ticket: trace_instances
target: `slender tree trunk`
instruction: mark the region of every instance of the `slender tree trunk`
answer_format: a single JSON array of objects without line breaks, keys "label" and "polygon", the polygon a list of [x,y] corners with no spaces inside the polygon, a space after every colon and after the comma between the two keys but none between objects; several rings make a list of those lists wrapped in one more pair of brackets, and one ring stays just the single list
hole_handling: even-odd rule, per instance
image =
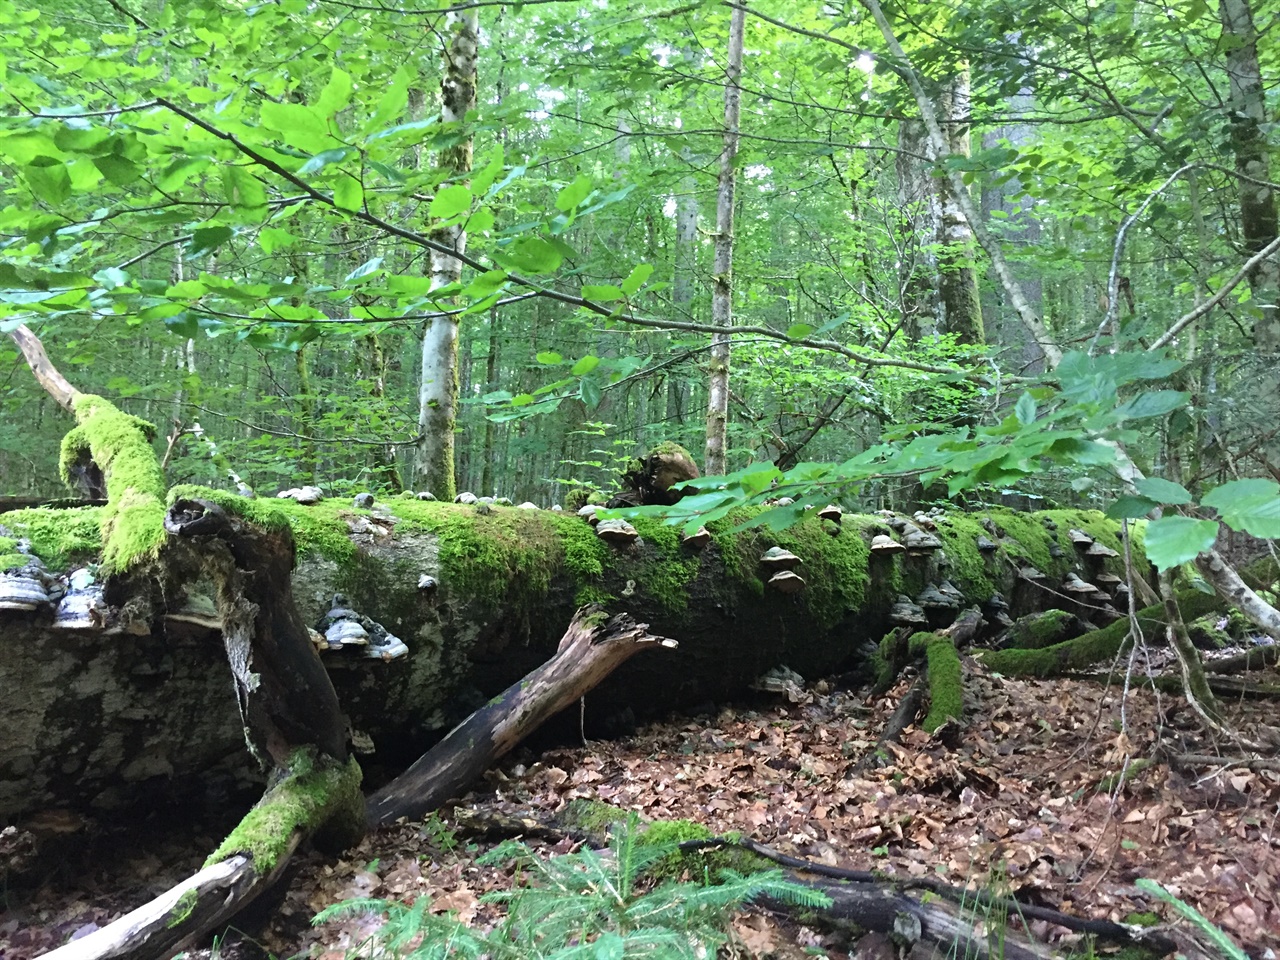
[{"label": "slender tree trunk", "polygon": [[[975,262],[976,248],[973,232],[963,212],[957,193],[968,189],[954,177],[937,179],[941,215],[940,228],[939,288],[946,330],[965,344],[981,344],[985,341]],[[941,94],[940,112],[947,123],[944,130],[950,155],[968,157],[970,153],[970,72],[967,64],[962,64],[949,79]]]},{"label": "slender tree trunk", "polygon": [[[699,214],[696,177],[690,172],[682,178],[676,203],[675,244],[673,271],[673,301],[677,320],[692,321],[693,294],[697,262],[697,233]],[[677,425],[683,422],[687,397],[685,383],[672,373],[668,375],[666,417],[670,424]],[[682,152],[682,160],[692,168],[693,158],[691,153],[686,147]]]},{"label": "slender tree trunk", "polygon": [[[500,326],[500,313],[495,306],[490,312],[488,355],[486,359],[485,392],[491,392],[497,389],[497,376]],[[481,489],[485,495],[495,495],[494,464],[494,449],[495,423],[486,417],[483,442]]]},{"label": "slender tree trunk", "polygon": [[[370,394],[375,412],[386,409],[385,400],[386,359],[381,340],[377,334],[370,334],[362,338],[370,386]],[[378,486],[393,493],[399,493],[404,489],[398,469],[395,445],[388,444],[371,448],[370,454],[373,477]]]},{"label": "slender tree trunk", "polygon": [[[420,485],[442,499],[452,499],[455,493],[454,435],[457,411],[457,375],[458,325],[451,317],[432,321],[424,334],[419,396],[419,439],[415,471]],[[444,28],[450,43],[444,53],[444,78],[442,82],[442,121],[461,124],[476,104],[478,40],[478,19],[475,8],[449,11]],[[433,289],[460,281],[463,263],[454,256],[434,250],[430,252],[430,272]],[[441,153],[438,164],[452,177],[462,179],[471,170],[473,145],[470,137]],[[432,230],[432,239],[459,253],[465,252],[466,234],[460,224]]]},{"label": "slender tree trunk", "polygon": [[[721,327],[732,325],[732,278],[733,220],[741,93],[740,83],[745,25],[745,12],[742,6],[736,6],[731,17],[726,74],[723,147],[721,155],[717,204],[717,227],[713,274],[712,324]],[[729,333],[715,333],[712,339],[704,469],[705,475],[725,474],[729,391],[730,338]]]},{"label": "slender tree trunk", "polygon": [[[302,416],[300,433],[305,437],[312,436],[316,420],[315,396],[311,379],[307,344],[301,344],[295,353],[295,368],[299,386],[298,401]],[[315,446],[309,439],[299,439],[298,479],[309,484],[316,483],[316,469],[317,463]]]}]

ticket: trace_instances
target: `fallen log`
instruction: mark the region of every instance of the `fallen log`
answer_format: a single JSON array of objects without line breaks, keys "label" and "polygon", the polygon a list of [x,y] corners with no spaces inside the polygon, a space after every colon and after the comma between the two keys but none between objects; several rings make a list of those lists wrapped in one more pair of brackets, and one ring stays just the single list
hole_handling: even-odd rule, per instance
[{"label": "fallen log", "polygon": [[641,650],[656,648],[676,649],[677,641],[648,634],[648,624],[637,623],[625,613],[611,617],[599,606],[587,606],[576,613],[551,660],[475,712],[399,777],[368,798],[369,822],[375,826],[389,824],[402,817],[417,818],[433,810],[465,788],[493,763],[551,716],[579,699],[622,663]]}]

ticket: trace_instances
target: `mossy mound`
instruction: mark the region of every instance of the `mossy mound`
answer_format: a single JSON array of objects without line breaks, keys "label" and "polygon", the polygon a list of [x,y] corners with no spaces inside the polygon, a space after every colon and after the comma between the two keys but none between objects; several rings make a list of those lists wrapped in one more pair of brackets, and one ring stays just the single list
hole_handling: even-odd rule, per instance
[{"label": "mossy mound", "polygon": [[930,707],[923,724],[923,729],[931,734],[948,721],[961,721],[963,716],[963,684],[961,664],[957,650],[949,638],[934,636],[925,647],[927,661],[930,698]]},{"label": "mossy mound", "polygon": [[[82,507],[67,509],[33,508],[7,512],[0,516],[0,522],[14,537],[29,540],[31,551],[51,569],[64,570],[76,563],[95,560],[100,556],[102,543],[101,518],[103,507]],[[10,549],[21,562],[12,565],[20,566],[27,559],[16,552],[16,540],[7,537],[0,541],[0,552],[5,555],[0,564],[10,566]]]}]

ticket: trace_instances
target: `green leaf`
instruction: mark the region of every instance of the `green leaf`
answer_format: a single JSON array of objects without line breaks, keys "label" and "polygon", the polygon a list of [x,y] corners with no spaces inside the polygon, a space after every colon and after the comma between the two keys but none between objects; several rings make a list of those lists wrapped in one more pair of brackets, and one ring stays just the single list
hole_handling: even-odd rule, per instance
[{"label": "green leaf", "polygon": [[563,262],[563,255],[549,242],[539,237],[533,236],[518,240],[503,252],[502,258],[510,262],[515,269],[534,274],[542,274],[554,272]]},{"label": "green leaf", "polygon": [[591,377],[583,377],[580,382],[579,391],[579,397],[588,409],[594,410],[601,402],[603,396],[601,388],[597,381]]},{"label": "green leaf", "polygon": [[1024,392],[1016,403],[1015,410],[1015,415],[1020,423],[1024,425],[1030,425],[1035,421],[1037,410],[1037,404],[1035,398],[1028,392]]},{"label": "green leaf", "polygon": [[1233,529],[1240,530],[1261,538],[1280,538],[1280,484],[1268,479],[1256,478],[1232,481],[1215,488],[1202,498],[1202,503],[1218,511],[1224,522]]},{"label": "green leaf", "polygon": [[268,227],[261,230],[258,234],[258,245],[268,256],[277,250],[291,245],[297,242],[298,238],[286,229]]},{"label": "green leaf", "polygon": [[397,70],[389,83],[388,88],[379,101],[369,124],[375,128],[380,128],[400,117],[407,104],[409,88],[415,74],[403,64]]},{"label": "green leaf", "polygon": [[653,274],[653,264],[636,264],[621,285],[623,294],[626,293],[628,297],[634,297],[636,292],[646,283]]},{"label": "green leaf", "polygon": [[586,355],[581,358],[575,363],[571,369],[571,373],[576,376],[582,376],[594,370],[600,363],[600,358],[593,355]]},{"label": "green leaf", "polygon": [[476,276],[463,292],[465,296],[473,298],[481,298],[489,296],[501,289],[507,280],[507,273],[502,270],[490,270]]},{"label": "green leaf", "polygon": [[483,195],[502,171],[504,164],[504,153],[502,145],[498,144],[493,149],[493,153],[488,164],[473,177],[471,183],[471,188],[476,195]]},{"label": "green leaf", "polygon": [[1210,549],[1216,540],[1219,525],[1216,521],[1195,519],[1179,516],[1166,516],[1147,524],[1144,545],[1148,559],[1161,570],[1169,569],[1194,559],[1200,553]]},{"label": "green leaf", "polygon": [[1180,484],[1160,478],[1146,478],[1135,482],[1136,489],[1144,496],[1159,503],[1177,505],[1190,503],[1192,498],[1189,492]]},{"label": "green leaf", "polygon": [[441,188],[435,195],[429,207],[429,215],[434,218],[445,219],[456,215],[469,209],[472,201],[472,192],[466,185],[456,184]]},{"label": "green leaf", "polygon": [[108,181],[117,186],[126,186],[141,178],[141,171],[135,163],[124,157],[113,155],[94,157],[93,162]]},{"label": "green leaf", "polygon": [[1159,390],[1140,394],[1133,399],[1117,408],[1116,413],[1122,419],[1139,419],[1165,415],[1185,405],[1190,398],[1190,394],[1181,391]]},{"label": "green leaf", "polygon": [[1112,519],[1140,519],[1146,516],[1154,509],[1160,505],[1158,502],[1141,497],[1129,496],[1121,496],[1106,509],[1106,516]]},{"label": "green leaf", "polygon": [[363,188],[360,181],[350,176],[344,176],[334,185],[333,196],[334,203],[338,208],[350,211],[359,211],[363,203]]},{"label": "green leaf", "polygon": [[24,168],[23,175],[32,191],[38,198],[51,205],[59,205],[71,196],[71,178],[65,163],[48,158],[43,158]]},{"label": "green leaf", "polygon": [[553,351],[544,351],[536,354],[536,359],[538,363],[546,365],[554,365],[562,363],[564,358],[561,354]]},{"label": "green leaf", "polygon": [[790,325],[786,332],[786,337],[797,340],[802,340],[808,337],[815,332],[816,328],[810,324],[801,322]]},{"label": "green leaf", "polygon": [[378,271],[383,262],[383,257],[374,257],[364,263],[351,272],[344,278],[344,282],[348,283],[368,276]]},{"label": "green leaf", "polygon": [[304,105],[286,102],[280,103],[269,101],[262,105],[260,117],[264,127],[279,134],[286,144],[315,155],[325,150],[332,141],[325,119],[315,110]]},{"label": "green leaf", "polygon": [[195,229],[187,247],[189,255],[198,256],[209,253],[231,238],[234,233],[233,228],[226,226],[214,226]]},{"label": "green leaf", "polygon": [[353,150],[349,148],[336,148],[322,151],[312,157],[297,170],[298,175],[305,176],[319,171],[330,164],[342,162]]},{"label": "green leaf", "polygon": [[591,181],[584,175],[579,175],[569,184],[560,190],[555,201],[555,207],[559,210],[566,213],[575,210],[591,191]]},{"label": "green leaf", "polygon": [[616,286],[608,285],[583,285],[581,292],[584,299],[602,302],[608,302],[622,299],[624,295],[622,289]]},{"label": "green leaf", "polygon": [[328,117],[345,108],[350,102],[354,90],[354,86],[350,75],[340,68],[335,67],[326,86],[322,91],[316,103],[316,108],[322,117]]}]

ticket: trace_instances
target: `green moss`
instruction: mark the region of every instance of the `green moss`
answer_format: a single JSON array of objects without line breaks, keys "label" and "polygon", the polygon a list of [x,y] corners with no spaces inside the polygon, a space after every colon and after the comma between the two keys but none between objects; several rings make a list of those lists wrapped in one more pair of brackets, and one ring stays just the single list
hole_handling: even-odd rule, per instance
[{"label": "green moss", "polygon": [[27,557],[17,551],[17,541],[9,537],[0,536],[0,572],[20,567],[27,563]]},{"label": "green moss", "polygon": [[938,520],[936,534],[942,542],[951,566],[946,572],[947,578],[968,596],[984,600],[997,591],[988,568],[988,558],[995,555],[984,553],[977,548],[977,541],[980,536],[991,540],[990,534],[982,527],[979,517],[957,513],[951,513]]},{"label": "green moss", "polygon": [[1125,916],[1123,923],[1144,927],[1153,927],[1161,924],[1161,919],[1158,914],[1151,912],[1135,912]]},{"label": "green moss", "polygon": [[270,787],[263,799],[242,820],[206,861],[206,867],[237,854],[249,854],[259,875],[270,874],[287,848],[294,831],[313,832],[334,816],[353,816],[363,806],[360,794],[361,771],[353,757],[342,767],[330,762],[317,765],[312,751],[308,748],[294,752],[288,774]]},{"label": "green moss", "polygon": [[189,889],[180,896],[168,913],[168,917],[166,921],[166,928],[171,929],[180,925],[190,916],[198,902],[198,895],[195,889]]},{"label": "green moss", "polygon": [[924,631],[920,631],[911,635],[908,640],[906,646],[907,651],[910,657],[914,658],[926,653],[929,645],[940,638],[935,633]]},{"label": "green moss", "polygon": [[559,814],[557,818],[564,826],[590,836],[601,843],[614,823],[625,822],[627,818],[627,813],[614,805],[601,801],[580,797],[571,800]]},{"label": "green moss", "polygon": [[1076,621],[1074,615],[1058,608],[1018,619],[1010,629],[1007,636],[1008,646],[1019,649],[1041,649],[1063,641]]},{"label": "green moss", "polygon": [[638,589],[654,599],[668,612],[676,613],[686,609],[688,602],[688,584],[697,576],[700,566],[700,555],[682,547],[680,528],[652,518],[636,518],[633,522],[638,533],[655,553],[639,565],[629,564]]},{"label": "green moss", "polygon": [[299,552],[313,552],[340,563],[354,556],[356,549],[349,539],[349,528],[345,518],[357,514],[368,515],[367,511],[356,510],[343,500],[323,500],[313,506],[304,506],[289,498],[248,498],[226,491],[190,485],[177,485],[168,492],[169,504],[181,499],[205,500],[216,504],[223,509],[267,530],[290,528]]},{"label": "green moss", "polygon": [[17,510],[0,515],[0,521],[14,536],[29,539],[33,553],[46,563],[51,569],[64,570],[74,563],[97,558],[102,548],[101,517],[104,509],[95,506],[69,509],[41,508]]},{"label": "green moss", "polygon": [[[724,870],[732,870],[742,875],[776,868],[776,864],[759,855],[740,847],[725,845],[690,851],[675,850],[657,859],[647,866],[644,873],[656,880],[679,880],[689,872],[713,880]],[[704,825],[688,820],[652,821],[638,839],[639,846],[664,846],[700,840],[709,840],[714,836]]]},{"label": "green moss", "polygon": [[[1104,628],[1087,633],[1080,637],[1037,650],[1013,649],[989,652],[982,657],[982,662],[989,670],[1010,676],[1050,677],[1069,670],[1086,668],[1096,663],[1112,660],[1122,649],[1126,649],[1130,625],[1127,619],[1121,619]],[[1220,602],[1217,598],[1194,590],[1178,592],[1178,601],[1184,619],[1199,617],[1218,607]],[[1145,635],[1150,639],[1160,639],[1166,626],[1163,605],[1153,605],[1138,612],[1137,617]]]},{"label": "green moss", "polygon": [[165,483],[158,459],[151,445],[155,432],[154,425],[120,411],[106,399],[82,393],[72,401],[78,424],[63,439],[60,461],[62,478],[70,484],[76,467],[91,459],[104,474],[109,503],[100,516],[102,540],[102,564],[109,571],[123,571],[144,560],[157,556],[166,535],[163,527]]},{"label": "green moss", "polygon": [[687,449],[679,444],[669,440],[658,442],[650,450],[648,455],[673,455],[685,457],[691,462],[696,464],[696,462]]},{"label": "green moss", "polygon": [[934,636],[926,647],[930,696],[930,707],[922,727],[931,734],[949,720],[961,721],[963,716],[963,685],[961,665],[957,650],[949,638]]}]

